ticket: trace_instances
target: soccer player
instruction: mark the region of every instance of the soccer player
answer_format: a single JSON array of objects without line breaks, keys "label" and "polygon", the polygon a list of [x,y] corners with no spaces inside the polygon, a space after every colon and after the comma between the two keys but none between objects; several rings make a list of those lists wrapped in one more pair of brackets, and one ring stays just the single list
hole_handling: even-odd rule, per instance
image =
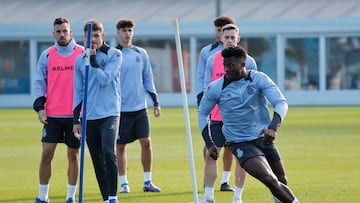
[{"label": "soccer player", "polygon": [[[212,141],[208,130],[207,117],[217,103],[223,119],[223,126],[222,130],[226,140],[229,145],[232,152],[241,165],[249,174],[263,183],[272,193],[276,198],[285,203],[295,203],[299,202],[289,187],[279,181],[270,166],[275,160],[279,160],[280,156],[273,142],[277,134],[277,130],[281,123],[284,119],[288,109],[287,101],[277,86],[266,74],[256,71],[246,71],[245,64],[247,53],[243,48],[236,46],[225,48],[222,52],[223,62],[225,70],[225,75],[211,83],[206,90],[200,104],[198,112],[199,122],[199,126],[206,141],[210,156],[216,160],[218,156],[218,152],[216,146]],[[270,120],[269,111],[267,105],[267,101],[273,106],[274,110],[272,120]],[[273,154],[265,153],[265,147],[267,151],[272,148]]]},{"label": "soccer player", "polygon": [[[104,202],[109,203],[117,203],[117,164],[115,152],[115,142],[118,131],[121,102],[120,79],[120,69],[122,61],[122,55],[120,51],[107,45],[104,41],[105,35],[102,23],[94,19],[87,22],[84,27],[84,38],[87,43],[88,24],[91,23],[92,27],[90,55],[90,65],[88,73],[87,109],[86,130],[86,140],[92,161],[100,191]],[[85,92],[84,88],[86,60],[84,53],[76,59],[75,65],[74,86],[74,121],[73,132],[80,140],[81,134],[80,114],[83,104],[83,100]]]},{"label": "soccer player", "polygon": [[[199,202],[208,202],[214,200],[214,183],[216,179],[217,175],[217,161],[211,158],[208,153],[206,153],[205,166],[205,188],[204,197]],[[223,61],[220,50],[208,58],[205,71],[204,87],[207,87],[210,82],[215,80],[219,78],[224,75],[225,71],[224,70]],[[217,104],[212,111],[210,117],[210,128],[211,134],[215,143],[219,151],[223,147],[227,148],[225,145],[225,139],[222,133],[222,127],[223,125],[221,116]],[[237,46],[240,41],[239,29],[236,25],[232,24],[228,24],[222,27],[221,40],[225,49],[231,46]],[[242,202],[242,193],[246,177],[246,173],[236,161],[235,184],[235,191],[234,195],[233,202]],[[251,56],[247,55],[246,60],[246,68],[249,70],[257,70],[257,66],[255,60]]]},{"label": "soccer player", "polygon": [[36,99],[34,102],[33,107],[38,114],[39,121],[44,124],[42,136],[42,152],[39,170],[39,194],[34,203],[45,203],[49,202],[49,182],[52,172],[51,163],[53,159],[57,143],[64,143],[67,145],[68,173],[68,185],[66,203],[75,203],[75,197],[76,187],[79,170],[79,150],[80,144],[79,140],[75,138],[72,129],[72,125],[73,115],[72,111],[73,91],[73,85],[74,65],[76,57],[83,52],[83,47],[77,44],[74,38],[72,38],[72,32],[69,20],[65,18],[61,17],[55,19],[53,23],[53,36],[55,39],[55,44],[41,53],[36,69],[36,77],[34,87],[34,92]]},{"label": "soccer player", "polygon": [[126,173],[127,171],[127,163],[126,146],[130,143],[138,139],[141,146],[141,162],[143,167],[144,179],[143,192],[159,192],[162,190],[152,183],[152,163],[153,159],[152,146],[150,135],[150,127],[147,109],[146,95],[149,94],[153,102],[153,113],[155,117],[159,117],[161,112],[156,90],[154,84],[152,70],[149,58],[147,52],[142,48],[132,44],[134,32],[135,24],[131,19],[120,19],[116,25],[119,44],[115,47],[122,51],[124,59],[121,69],[121,79],[122,103],[119,132],[116,148],[118,164],[118,170],[121,184],[120,189],[120,193],[129,193],[130,189]]},{"label": "soccer player", "polygon": [[[222,27],[227,24],[235,24],[235,20],[228,16],[219,16],[212,22],[214,23],[215,33],[217,38],[215,42],[206,46],[201,49],[197,69],[196,79],[197,81],[196,86],[197,102],[198,106],[203,94],[205,72],[207,59],[212,55],[218,51],[220,51],[223,49],[223,45],[221,41]],[[228,183],[230,178],[231,173],[231,169],[233,157],[230,151],[226,147],[223,152],[223,167],[222,178],[221,182],[220,191],[235,191]],[[206,149],[204,146],[203,155],[206,160]]]}]

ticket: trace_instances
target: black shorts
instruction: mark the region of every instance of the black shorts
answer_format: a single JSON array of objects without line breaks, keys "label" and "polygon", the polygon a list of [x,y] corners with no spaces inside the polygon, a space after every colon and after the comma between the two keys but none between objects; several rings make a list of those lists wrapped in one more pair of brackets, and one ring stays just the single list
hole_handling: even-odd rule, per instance
[{"label": "black shorts", "polygon": [[[225,145],[225,141],[226,141],[224,136],[222,132],[222,128],[223,124],[221,121],[211,121],[210,127],[211,135],[213,141],[217,147],[224,147]],[[213,143],[206,143],[206,147],[209,148],[212,144]],[[202,134],[204,136],[208,136],[206,133],[206,135]],[[205,138],[204,139],[205,141]]]},{"label": "black shorts", "polygon": [[240,161],[238,162],[242,165],[247,159],[257,156],[265,156],[265,157],[269,163],[273,163],[278,161],[281,160],[280,154],[279,153],[276,147],[273,143],[269,144],[263,144],[263,138],[262,137],[255,140],[245,142],[235,143],[230,143],[230,148],[235,157]]},{"label": "black shorts", "polygon": [[121,112],[120,120],[119,135],[117,138],[117,143],[120,144],[125,144],[130,143],[138,139],[148,137],[150,136],[150,127],[147,109],[143,109],[138,111],[132,112]]},{"label": "black shorts", "polygon": [[43,129],[41,141],[47,143],[65,143],[68,147],[75,148],[79,148],[80,146],[80,140],[79,140],[74,136],[73,131],[73,119],[71,118],[53,118],[47,117],[48,124],[45,124]]}]

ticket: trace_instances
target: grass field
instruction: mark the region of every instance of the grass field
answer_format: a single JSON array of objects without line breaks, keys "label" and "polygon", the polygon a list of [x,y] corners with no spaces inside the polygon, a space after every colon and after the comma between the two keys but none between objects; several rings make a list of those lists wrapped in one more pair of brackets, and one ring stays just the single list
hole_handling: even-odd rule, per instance
[{"label": "grass field", "polygon": [[[338,202],[355,203],[360,201],[360,107],[290,107],[286,118],[279,130],[276,142],[284,161],[289,181],[289,185],[302,203],[333,203]],[[128,177],[131,188],[131,194],[118,194],[119,202],[135,203],[180,203],[193,201],[192,184],[183,110],[179,108],[163,108],[161,118],[151,118],[154,160],[153,167],[153,182],[162,188],[162,192],[155,194],[142,192],[143,175],[140,160],[139,145],[137,141],[128,147]],[[35,113],[30,109],[0,109],[0,202],[32,202],[38,194],[38,168],[41,150],[40,138],[42,126],[38,121]],[[50,202],[64,202],[66,193],[66,153],[64,145],[58,145],[53,164],[53,173],[50,184]],[[203,176],[203,163],[202,152],[203,142],[197,126],[196,108],[191,108],[190,113],[193,147],[199,197],[203,194],[202,182]],[[83,201],[87,203],[102,202],[88,152],[86,151],[85,161]],[[243,196],[244,203],[254,203],[273,202],[269,191],[255,179],[248,175]],[[219,177],[215,185],[216,189],[215,198],[217,203],[231,202],[232,193],[219,192]],[[234,181],[232,174],[231,181],[232,186]]]}]

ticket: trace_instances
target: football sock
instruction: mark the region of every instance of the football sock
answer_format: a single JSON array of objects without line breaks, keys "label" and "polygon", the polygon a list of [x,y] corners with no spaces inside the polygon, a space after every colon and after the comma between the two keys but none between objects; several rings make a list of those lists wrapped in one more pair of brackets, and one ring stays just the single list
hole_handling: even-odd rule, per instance
[{"label": "football sock", "polygon": [[222,173],[222,177],[221,184],[224,183],[228,183],[230,178],[231,172],[229,171],[223,171]]},{"label": "football sock", "polygon": [[67,195],[66,199],[73,198],[71,199],[75,199],[76,185],[72,185],[68,184]]},{"label": "football sock", "polygon": [[238,198],[242,199],[242,195],[243,189],[244,188],[235,186],[234,198],[235,197],[240,197]]},{"label": "football sock", "polygon": [[148,172],[144,172],[144,182],[149,181],[151,181],[152,172],[150,171]]},{"label": "football sock", "polygon": [[205,187],[204,194],[205,197],[212,199],[214,199],[214,187]]},{"label": "football sock", "polygon": [[125,175],[123,175],[118,178],[120,178],[120,182],[121,184],[128,183],[127,176]]},{"label": "football sock", "polygon": [[39,194],[38,198],[43,201],[47,201],[48,199],[49,184],[44,185],[40,184],[39,187]]}]

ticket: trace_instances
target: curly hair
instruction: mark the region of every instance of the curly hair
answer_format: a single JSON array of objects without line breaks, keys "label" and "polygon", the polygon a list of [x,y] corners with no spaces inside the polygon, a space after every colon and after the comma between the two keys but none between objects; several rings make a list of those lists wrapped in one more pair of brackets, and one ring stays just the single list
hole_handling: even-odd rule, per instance
[{"label": "curly hair", "polygon": [[231,58],[229,57],[241,58],[245,60],[247,55],[247,53],[244,48],[243,48],[239,46],[231,46],[222,50],[221,54],[223,58]]}]

